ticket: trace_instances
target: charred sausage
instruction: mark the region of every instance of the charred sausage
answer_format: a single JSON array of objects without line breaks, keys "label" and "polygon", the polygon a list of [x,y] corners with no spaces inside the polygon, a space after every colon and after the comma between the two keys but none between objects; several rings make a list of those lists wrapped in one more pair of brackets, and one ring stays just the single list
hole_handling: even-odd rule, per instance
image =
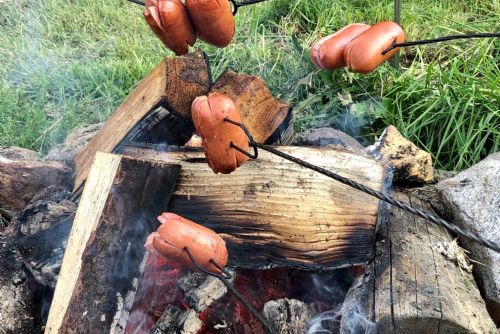
[{"label": "charred sausage", "polygon": [[189,50],[189,45],[193,46],[197,38],[195,31],[188,14],[184,6],[180,0],[148,0],[146,3],[146,9],[144,13],[145,19],[153,31],[167,47],[177,55],[187,54]]},{"label": "charred sausage", "polygon": [[388,21],[376,24],[353,39],[346,47],[344,51],[344,60],[347,65],[353,72],[364,73],[368,73],[373,71],[381,64],[392,57],[400,48],[396,48],[384,55],[381,53],[395,43],[402,43],[405,39],[405,35],[403,29],[397,23]]},{"label": "charred sausage", "polygon": [[226,47],[231,41],[235,31],[235,23],[230,4],[228,0],[186,0],[186,6],[193,23],[200,39],[208,43],[218,47]]},{"label": "charred sausage", "polygon": [[213,231],[207,228],[172,213],[164,213],[157,218],[162,223],[158,230],[150,235],[144,246],[153,254],[173,260],[184,266],[194,269],[196,268],[184,248],[187,247],[196,261],[202,268],[215,273],[220,273],[219,269],[210,262],[211,258],[222,267],[227,266],[228,256],[228,252],[226,248],[225,241],[217,234]]},{"label": "charred sausage", "polygon": [[370,28],[370,26],[365,24],[355,23],[344,27],[338,31],[317,41],[312,47],[310,51],[310,59],[319,68],[327,70],[331,70],[341,68],[345,66],[344,57],[344,50],[347,44],[360,34]]},{"label": "charred sausage", "polygon": [[202,96],[195,99],[192,105],[192,118],[197,132],[201,137],[206,157],[209,165],[215,173],[229,174],[235,170],[248,160],[248,157],[231,147],[231,142],[248,152],[249,147],[248,138],[242,129],[234,125],[224,121],[226,117],[237,122],[241,122],[240,114],[234,102],[228,97],[219,93],[210,93],[209,96]]}]

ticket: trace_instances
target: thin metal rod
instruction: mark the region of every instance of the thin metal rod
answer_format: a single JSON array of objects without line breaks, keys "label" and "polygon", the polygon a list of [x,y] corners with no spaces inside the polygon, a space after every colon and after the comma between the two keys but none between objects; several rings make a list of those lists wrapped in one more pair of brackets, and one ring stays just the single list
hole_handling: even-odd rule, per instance
[{"label": "thin metal rod", "polygon": [[384,55],[389,52],[395,48],[402,47],[420,45],[437,43],[447,41],[461,39],[465,39],[488,38],[496,38],[500,37],[500,33],[479,33],[477,34],[467,34],[451,35],[433,39],[421,40],[406,42],[400,43],[396,43],[382,52],[383,56]]},{"label": "thin metal rod", "polygon": [[[394,22],[395,22],[399,25],[401,25],[401,0],[394,0]],[[400,69],[400,54],[398,51],[394,56],[391,62],[393,67],[396,69]]]},{"label": "thin metal rod", "polygon": [[[234,0],[230,0],[228,1],[232,4],[233,10],[233,15],[234,17],[237,13],[239,8],[242,7],[251,5],[267,1],[270,1],[268,0],[250,0],[242,2],[238,2]],[[144,2],[140,0],[127,0],[130,2],[143,6],[145,6],[145,2]]]},{"label": "thin metal rod", "polygon": [[[473,233],[467,230],[465,230],[429,212],[417,209],[407,204],[381,192],[372,189],[359,183],[320,167],[309,163],[280,151],[272,147],[256,142],[251,137],[249,144],[255,147],[259,148],[309,169],[324,175],[344,184],[368,194],[379,199],[432,222],[440,226],[444,227],[458,235],[464,237],[493,250],[500,253],[500,246]],[[241,123],[225,119],[227,121],[240,127],[246,132],[249,130]]]},{"label": "thin metal rod", "polygon": [[127,0],[130,2],[143,6],[145,6],[145,2],[144,2],[140,0]]},{"label": "thin metal rod", "polygon": [[196,268],[200,271],[210,276],[218,278],[239,301],[247,308],[252,315],[260,321],[269,334],[278,334],[269,322],[243,297],[234,287],[228,279],[232,278],[231,274],[224,270],[215,260],[211,259],[210,262],[213,264],[227,276],[216,274],[205,269],[200,265],[191,253],[188,247],[184,247],[184,251],[186,252]]},{"label": "thin metal rod", "polygon": [[237,2],[234,0],[228,0],[232,3],[233,7],[233,15],[234,17],[237,13],[239,8],[242,7],[259,3],[266,1],[269,1],[267,0],[250,0],[243,2]]}]

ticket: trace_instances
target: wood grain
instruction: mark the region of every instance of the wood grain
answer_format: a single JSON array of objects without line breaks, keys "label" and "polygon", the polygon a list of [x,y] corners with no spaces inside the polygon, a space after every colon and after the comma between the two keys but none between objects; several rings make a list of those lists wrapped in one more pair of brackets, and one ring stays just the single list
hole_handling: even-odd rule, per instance
[{"label": "wood grain", "polygon": [[[489,315],[472,275],[464,271],[437,251],[434,247],[440,242],[451,242],[452,239],[446,230],[400,209],[392,207],[380,216],[379,227],[384,238],[378,241],[374,272],[374,319],[380,333],[498,333]],[[418,199],[399,192],[396,196],[401,200],[426,210],[431,209]]]},{"label": "wood grain", "polygon": [[[135,147],[123,147],[120,153],[135,157],[153,159],[182,165],[177,187],[169,205],[169,210],[214,230],[226,240],[230,255],[231,265],[246,267],[261,267],[267,265],[288,265],[307,268],[339,267],[366,263],[372,254],[375,225],[379,203],[377,199],[261,150],[258,160],[250,161],[231,175],[215,175],[204,161],[203,152],[183,150],[164,152]],[[374,160],[347,152],[329,149],[290,147],[279,147],[283,151],[343,175],[377,190],[382,190],[385,178],[385,168]]]},{"label": "wood grain", "polygon": [[[207,94],[209,87],[209,81],[207,65],[202,52],[195,52],[186,56],[164,59],[143,79],[133,91],[109,118],[97,134],[75,158],[76,168],[76,178],[74,188],[74,193],[84,183],[95,155],[98,151],[111,153],[127,136],[144,119],[160,105],[165,106],[171,113],[185,117],[190,121],[190,107],[193,100],[198,96]],[[194,130],[193,126],[187,126],[188,139]]]},{"label": "wood grain", "polygon": [[157,228],[156,215],[166,208],[166,202],[174,188],[180,166],[127,158],[116,155],[98,152],[93,164],[80,201],[66,249],[47,323],[44,333],[108,333],[125,327],[128,316],[126,302],[132,298],[137,287],[134,283],[140,275],[140,265],[146,253],[143,244],[148,234]]},{"label": "wood grain", "polygon": [[227,71],[219,78],[212,88],[212,91],[222,93],[233,99],[241,114],[242,121],[249,129],[256,141],[261,142],[265,142],[278,128],[284,121],[291,110],[290,106],[273,97],[262,78],[254,76],[238,73],[231,71]]}]

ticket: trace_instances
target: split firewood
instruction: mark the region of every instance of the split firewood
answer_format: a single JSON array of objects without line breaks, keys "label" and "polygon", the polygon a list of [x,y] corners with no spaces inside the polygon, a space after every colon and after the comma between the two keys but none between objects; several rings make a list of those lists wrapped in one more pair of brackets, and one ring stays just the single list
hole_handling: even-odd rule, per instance
[{"label": "split firewood", "polygon": [[[100,130],[75,159],[77,174],[74,187],[74,191],[79,189],[87,177],[95,155],[98,151],[111,153],[123,141],[130,135],[137,135],[137,130],[146,128],[148,132],[155,131],[148,126],[152,121],[156,128],[166,127],[172,133],[170,137],[173,142],[167,144],[185,144],[177,141],[186,138],[185,143],[194,131],[192,124],[181,119],[189,115],[192,101],[198,96],[206,94],[209,89],[209,77],[207,64],[203,54],[199,51],[185,56],[165,59],[153,69],[151,73],[142,80],[135,89],[107,121]],[[175,116],[180,116],[181,120],[177,121]],[[158,121],[158,117],[165,122],[166,124]]]},{"label": "split firewood", "polygon": [[[259,151],[259,158],[248,162],[231,175],[217,175],[210,169],[201,150],[185,149],[170,149],[167,153],[144,148],[128,146],[121,149],[121,154],[179,164],[182,168],[176,190],[169,204],[169,211],[212,229],[224,239],[229,251],[230,265],[251,268],[261,268],[269,265],[292,266],[308,268],[340,267],[363,264],[369,260],[372,253],[375,225],[379,204],[379,200],[326,177],[263,151]],[[316,148],[280,147],[280,150],[326,168],[377,190],[382,190],[385,183],[385,167],[373,159],[344,151]]]},{"label": "split firewood", "polygon": [[47,323],[45,333],[100,333],[124,330],[137,287],[137,282],[146,253],[143,245],[147,236],[157,228],[156,217],[164,208],[175,186],[180,167],[176,165],[132,159],[110,154],[98,153],[90,171],[89,178],[82,195],[68,242]]},{"label": "split firewood", "polygon": [[[350,333],[348,328],[364,323],[376,324],[379,333],[499,333],[489,315],[473,276],[456,263],[440,253],[437,248],[442,242],[449,243],[454,241],[445,229],[395,207],[384,207],[379,216],[375,261],[368,268],[362,284],[356,285],[348,294],[342,319],[344,333]],[[414,206],[428,210],[430,208],[414,197],[399,192],[397,198]]]},{"label": "split firewood", "polygon": [[[134,142],[144,142],[161,143],[169,145],[183,145],[189,140],[194,132],[191,115],[191,105],[195,98],[207,94],[209,90],[210,82],[208,66],[202,53],[196,52],[185,56],[165,59],[143,80],[108,120],[95,136],[75,158],[76,174],[74,192],[80,189],[87,177],[93,158],[97,151],[112,153],[121,143]],[[293,139],[292,112],[290,107],[273,97],[261,78],[227,71],[217,80],[212,90],[226,94],[234,100],[242,115],[243,122],[258,141],[264,142],[269,139],[275,142],[282,139],[281,143],[288,143]]]},{"label": "split firewood", "polygon": [[250,131],[257,142],[265,142],[282,124],[285,128],[291,125],[283,123],[291,112],[290,106],[273,97],[262,78],[233,72],[234,71],[227,71],[219,78],[212,88],[212,91],[224,94],[233,100],[241,115],[242,122]]}]

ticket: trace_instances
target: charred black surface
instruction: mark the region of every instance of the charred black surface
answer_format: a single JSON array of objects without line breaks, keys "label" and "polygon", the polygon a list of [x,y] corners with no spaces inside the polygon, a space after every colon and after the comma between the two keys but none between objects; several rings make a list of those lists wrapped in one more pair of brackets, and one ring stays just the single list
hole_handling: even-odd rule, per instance
[{"label": "charred black surface", "polygon": [[123,307],[123,301],[129,292],[135,290],[134,279],[140,276],[140,265],[145,255],[143,244],[148,234],[157,228],[156,216],[166,207],[165,201],[173,191],[180,166],[156,166],[149,163],[123,158],[108,198],[98,227],[88,244],[82,259],[82,267],[75,291],[64,319],[61,332],[70,333],[105,333],[119,325],[115,319],[119,318]]}]

